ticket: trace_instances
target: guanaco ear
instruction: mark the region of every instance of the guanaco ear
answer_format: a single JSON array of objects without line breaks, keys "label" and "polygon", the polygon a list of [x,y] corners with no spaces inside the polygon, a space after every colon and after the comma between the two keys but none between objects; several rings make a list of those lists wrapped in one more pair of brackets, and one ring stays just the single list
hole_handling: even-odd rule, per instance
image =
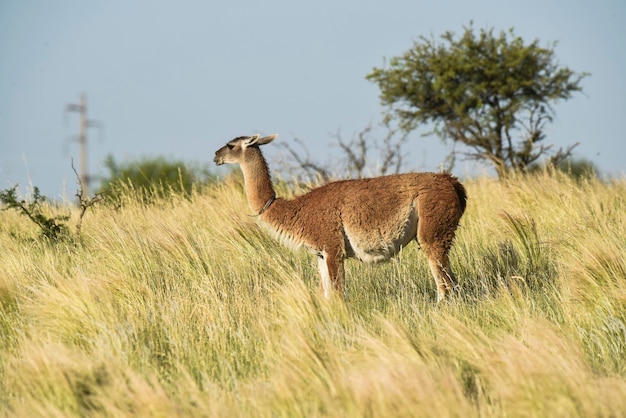
[{"label": "guanaco ear", "polygon": [[259,134],[255,134],[247,139],[244,144],[244,147],[248,147],[256,144],[257,145],[264,145],[273,141],[278,135],[279,134],[275,134],[261,138]]},{"label": "guanaco ear", "polygon": [[262,138],[261,138],[256,142],[260,145],[264,145],[267,144],[271,142],[276,138],[278,137],[278,134],[271,134],[273,135],[266,136]]}]

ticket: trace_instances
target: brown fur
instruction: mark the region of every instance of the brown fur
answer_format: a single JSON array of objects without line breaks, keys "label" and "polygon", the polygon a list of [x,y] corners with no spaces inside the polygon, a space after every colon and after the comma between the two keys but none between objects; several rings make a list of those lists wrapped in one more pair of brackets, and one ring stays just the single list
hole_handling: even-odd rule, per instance
[{"label": "brown fur", "polygon": [[298,246],[304,245],[317,255],[325,295],[330,297],[330,286],[344,297],[344,259],[353,257],[369,262],[385,261],[394,256],[415,238],[427,257],[438,288],[438,299],[451,294],[456,287],[448,256],[459,221],[465,209],[467,196],[464,188],[455,177],[448,174],[424,173],[397,174],[366,179],[335,181],[290,200],[275,197],[268,167],[258,146],[271,142],[277,135],[260,138],[256,135],[251,137],[237,137],[217,151],[214,160],[218,165],[229,163],[239,164],[243,172],[250,208],[281,238]]}]

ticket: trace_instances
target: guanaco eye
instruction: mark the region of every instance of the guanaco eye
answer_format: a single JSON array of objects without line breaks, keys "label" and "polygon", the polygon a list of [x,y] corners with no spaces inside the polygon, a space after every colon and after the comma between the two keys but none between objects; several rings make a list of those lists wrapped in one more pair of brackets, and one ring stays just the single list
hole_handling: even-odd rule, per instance
[{"label": "guanaco eye", "polygon": [[228,145],[227,143],[227,147],[231,150],[234,149],[235,146],[234,145],[229,143]]}]

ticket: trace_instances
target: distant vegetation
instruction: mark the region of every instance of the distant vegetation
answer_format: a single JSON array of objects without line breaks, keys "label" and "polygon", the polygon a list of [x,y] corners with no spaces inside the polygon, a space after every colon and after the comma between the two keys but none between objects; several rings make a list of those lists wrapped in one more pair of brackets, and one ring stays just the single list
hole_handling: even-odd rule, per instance
[{"label": "distant vegetation", "polygon": [[[626,180],[574,179],[557,171],[539,173],[498,181],[486,178],[465,181],[470,201],[451,255],[462,293],[456,300],[436,305],[434,284],[424,257],[414,244],[394,261],[376,266],[348,262],[348,303],[325,302],[320,294],[314,257],[303,251],[292,251],[267,236],[250,215],[239,177],[229,177],[199,190],[163,192],[147,205],[134,198],[132,190],[120,190],[123,206],[95,205],[85,217],[80,241],[37,240],[38,228],[16,210],[2,211],[0,226],[0,416],[309,416],[626,416],[626,216]],[[45,217],[77,216],[79,208],[41,203]],[[279,194],[288,196],[295,185],[281,184]]]},{"label": "distant vegetation", "polygon": [[569,158],[556,165],[557,169],[576,179],[583,179],[600,175],[600,171],[597,167],[592,161],[582,158]]},{"label": "distant vegetation", "polygon": [[188,162],[157,157],[152,158],[146,157],[138,160],[128,161],[121,163],[117,162],[113,156],[109,155],[104,163],[109,172],[101,181],[101,185],[98,192],[108,200],[117,201],[124,190],[133,190],[137,198],[144,201],[174,193],[191,194],[193,187],[210,181],[213,177],[207,167],[194,166]]}]

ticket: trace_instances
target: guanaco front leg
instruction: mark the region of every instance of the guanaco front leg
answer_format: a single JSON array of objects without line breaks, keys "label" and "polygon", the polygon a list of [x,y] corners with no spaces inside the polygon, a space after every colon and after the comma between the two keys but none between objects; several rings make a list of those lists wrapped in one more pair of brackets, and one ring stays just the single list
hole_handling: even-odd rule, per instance
[{"label": "guanaco front leg", "polygon": [[341,297],[345,299],[345,284],[343,258],[339,256],[332,255],[327,252],[324,252],[318,256],[318,265],[322,289],[325,298],[330,299],[333,293],[337,293]]}]

